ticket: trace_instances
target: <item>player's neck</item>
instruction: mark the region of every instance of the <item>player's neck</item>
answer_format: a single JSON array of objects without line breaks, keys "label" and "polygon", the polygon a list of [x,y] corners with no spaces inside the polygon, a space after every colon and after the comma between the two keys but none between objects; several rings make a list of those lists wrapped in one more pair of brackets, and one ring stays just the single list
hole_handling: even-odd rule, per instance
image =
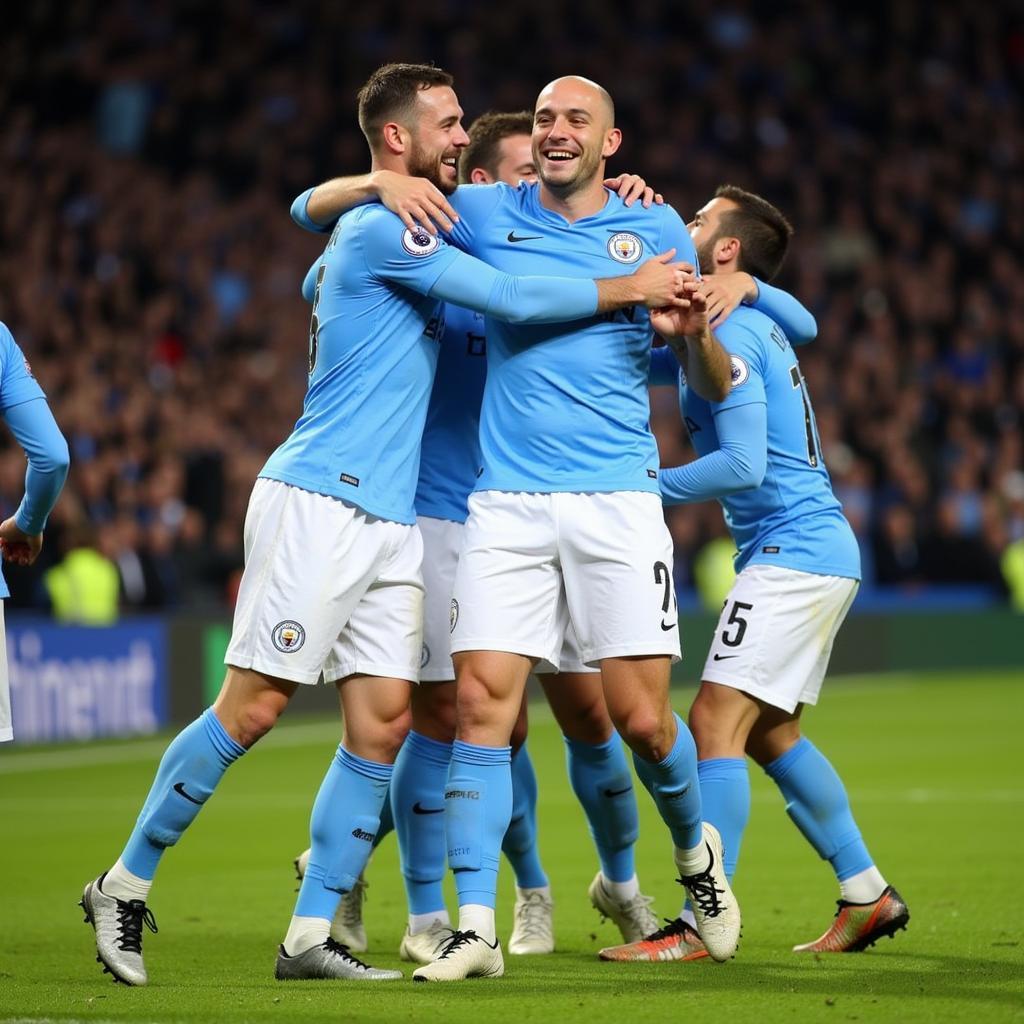
[{"label": "player's neck", "polygon": [[561,192],[541,182],[539,189],[539,201],[543,207],[562,216],[571,223],[600,212],[608,201],[609,194],[603,185],[601,178],[596,178],[591,184],[580,190],[571,192]]}]

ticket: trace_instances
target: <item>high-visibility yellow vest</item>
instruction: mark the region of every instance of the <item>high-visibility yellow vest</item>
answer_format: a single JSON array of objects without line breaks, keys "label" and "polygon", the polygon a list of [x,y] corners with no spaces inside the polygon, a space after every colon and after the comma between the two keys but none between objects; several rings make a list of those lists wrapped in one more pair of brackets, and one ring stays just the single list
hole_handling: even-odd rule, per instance
[{"label": "high-visibility yellow vest", "polygon": [[119,608],[119,575],[115,564],[95,550],[88,548],[77,548],[68,553],[62,562],[48,570],[43,577],[52,604],[54,616],[58,621],[86,625],[110,625],[117,621]]},{"label": "high-visibility yellow vest", "polygon": [[1000,563],[1003,576],[1010,593],[1010,601],[1013,608],[1019,612],[1024,612],[1024,539],[1020,539],[1008,545],[1002,555]]},{"label": "high-visibility yellow vest", "polygon": [[697,553],[694,563],[694,580],[702,604],[707,610],[717,613],[721,610],[735,579],[734,558],[736,550],[735,542],[730,538],[720,537],[709,542]]}]

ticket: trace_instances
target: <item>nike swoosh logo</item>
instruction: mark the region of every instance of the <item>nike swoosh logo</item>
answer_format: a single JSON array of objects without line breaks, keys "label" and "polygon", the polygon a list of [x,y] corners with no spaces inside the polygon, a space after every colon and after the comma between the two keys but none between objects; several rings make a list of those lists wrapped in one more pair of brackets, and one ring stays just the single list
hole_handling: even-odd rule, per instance
[{"label": "nike swoosh logo", "polygon": [[632,792],[632,786],[629,786],[622,789],[615,790],[609,789],[604,789],[604,796],[610,798]]},{"label": "nike swoosh logo", "polygon": [[738,657],[738,655],[721,655],[716,653],[713,657],[714,661],[728,660],[729,659]]},{"label": "nike swoosh logo", "polygon": [[173,787],[174,791],[187,800],[197,805],[202,805],[205,801],[197,799],[187,793],[182,782],[178,782]]},{"label": "nike swoosh logo", "polygon": [[663,620],[660,624],[663,631],[670,631],[677,627],[677,623],[673,622],[667,625]]},{"label": "nike swoosh logo", "polygon": [[425,815],[443,813],[444,808],[424,808],[418,800],[413,806],[413,813],[421,815]]},{"label": "nike swoosh logo", "polygon": [[539,240],[544,236],[517,236],[513,230],[508,233],[507,237],[507,241],[511,243],[516,243],[531,240]]}]

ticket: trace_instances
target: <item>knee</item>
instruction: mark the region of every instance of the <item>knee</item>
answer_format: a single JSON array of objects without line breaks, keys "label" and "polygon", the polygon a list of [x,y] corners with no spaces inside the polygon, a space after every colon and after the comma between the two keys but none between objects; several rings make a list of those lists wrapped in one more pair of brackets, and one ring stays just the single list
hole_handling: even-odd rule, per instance
[{"label": "knee", "polygon": [[412,708],[412,727],[417,733],[442,743],[451,743],[455,737],[456,723],[456,710],[454,688],[454,684],[421,684],[413,691]]},{"label": "knee", "polygon": [[656,763],[662,761],[670,753],[675,737],[674,721],[671,714],[665,715],[648,708],[639,708],[629,712],[622,721],[616,723],[619,733],[630,748],[640,757],[647,761]]},{"label": "knee", "polygon": [[375,730],[374,743],[378,750],[380,763],[393,764],[412,726],[412,715],[409,709],[405,708],[395,716],[379,722]]},{"label": "knee", "polygon": [[614,728],[603,701],[597,701],[575,709],[569,720],[560,723],[565,736],[570,739],[596,746],[605,743],[611,738]]},{"label": "knee", "polygon": [[[225,729],[234,740],[247,749],[251,747],[274,727],[280,714],[280,709],[269,701],[252,700],[233,710],[229,721],[221,721]],[[218,711],[219,718],[224,708]]]}]

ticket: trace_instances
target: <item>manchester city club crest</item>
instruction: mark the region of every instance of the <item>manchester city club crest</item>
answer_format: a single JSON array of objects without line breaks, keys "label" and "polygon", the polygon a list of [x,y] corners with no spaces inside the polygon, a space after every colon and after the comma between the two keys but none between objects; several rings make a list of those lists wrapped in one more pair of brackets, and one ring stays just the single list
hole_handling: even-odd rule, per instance
[{"label": "manchester city club crest", "polygon": [[450,610],[450,632],[453,632],[457,624],[459,615],[459,605],[457,600],[453,598],[451,601]]},{"label": "manchester city club crest", "polygon": [[628,264],[636,263],[641,257],[643,250],[643,244],[639,237],[629,232],[620,232],[611,236],[607,245],[609,255],[615,260],[621,263]]},{"label": "manchester city club crest", "polygon": [[731,365],[731,387],[735,389],[745,383],[749,376],[749,368],[747,363],[739,356],[733,355],[730,357]]},{"label": "manchester city club crest", "polygon": [[432,254],[440,245],[440,239],[436,236],[431,234],[421,227],[417,226],[415,230],[405,229],[402,236],[402,246],[411,256],[422,257]]},{"label": "manchester city club crest", "polygon": [[283,653],[293,653],[297,651],[303,646],[306,635],[305,629],[298,622],[291,620],[285,620],[275,626],[272,633],[272,641],[275,647]]}]

